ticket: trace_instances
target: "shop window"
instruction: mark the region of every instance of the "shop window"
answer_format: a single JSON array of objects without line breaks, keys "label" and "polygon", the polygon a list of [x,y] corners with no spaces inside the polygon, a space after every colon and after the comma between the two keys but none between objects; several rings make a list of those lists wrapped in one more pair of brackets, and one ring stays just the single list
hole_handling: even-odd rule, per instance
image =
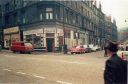
[{"label": "shop window", "polygon": [[36,35],[37,34],[32,34],[34,35],[26,35],[26,41],[29,42],[33,44],[34,48],[40,48],[41,46],[42,40],[41,42],[41,37]]},{"label": "shop window", "polygon": [[40,36],[38,36],[34,35],[33,38],[34,49],[35,48],[40,48],[41,46],[41,40]]},{"label": "shop window", "polygon": [[26,35],[26,41],[32,43],[32,35]]},{"label": "shop window", "polygon": [[9,47],[10,43],[10,40],[7,40],[5,41],[6,47]]}]

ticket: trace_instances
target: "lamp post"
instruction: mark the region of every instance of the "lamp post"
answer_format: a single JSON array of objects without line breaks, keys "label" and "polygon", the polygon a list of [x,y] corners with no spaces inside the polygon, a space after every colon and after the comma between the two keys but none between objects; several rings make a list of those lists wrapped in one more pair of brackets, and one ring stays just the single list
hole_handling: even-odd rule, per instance
[{"label": "lamp post", "polygon": [[63,30],[63,35],[64,33],[63,38],[63,53],[66,54],[67,52],[67,46],[65,42],[65,37],[66,39],[65,34],[66,36],[65,32],[64,21],[64,6],[63,9],[63,24],[62,22]]}]

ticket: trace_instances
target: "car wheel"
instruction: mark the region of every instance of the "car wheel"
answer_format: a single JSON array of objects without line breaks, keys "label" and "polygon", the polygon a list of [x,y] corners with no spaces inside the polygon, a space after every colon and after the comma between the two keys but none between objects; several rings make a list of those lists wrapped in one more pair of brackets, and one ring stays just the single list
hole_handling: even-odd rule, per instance
[{"label": "car wheel", "polygon": [[31,52],[28,52],[28,54],[31,54]]},{"label": "car wheel", "polygon": [[20,55],[21,54],[24,52],[20,51]]},{"label": "car wheel", "polygon": [[24,54],[25,52],[20,51],[20,54]]}]

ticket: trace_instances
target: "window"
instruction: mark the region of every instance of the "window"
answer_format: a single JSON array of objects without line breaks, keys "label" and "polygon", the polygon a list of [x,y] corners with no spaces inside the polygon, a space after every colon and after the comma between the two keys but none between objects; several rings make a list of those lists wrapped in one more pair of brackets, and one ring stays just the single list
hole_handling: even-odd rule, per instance
[{"label": "window", "polygon": [[2,11],[2,6],[0,4],[0,14]]},{"label": "window", "polygon": [[9,4],[8,2],[5,6],[5,10],[8,11],[9,11]]},{"label": "window", "polygon": [[43,14],[41,12],[40,17],[40,21],[44,20],[43,19]]},{"label": "window", "polygon": [[23,7],[27,6],[27,2],[28,3],[26,0],[23,0]]},{"label": "window", "polygon": [[75,38],[79,39],[80,36],[78,32],[74,32],[74,39],[77,39]]},{"label": "window", "polygon": [[53,19],[53,12],[52,8],[46,8],[46,19]]}]

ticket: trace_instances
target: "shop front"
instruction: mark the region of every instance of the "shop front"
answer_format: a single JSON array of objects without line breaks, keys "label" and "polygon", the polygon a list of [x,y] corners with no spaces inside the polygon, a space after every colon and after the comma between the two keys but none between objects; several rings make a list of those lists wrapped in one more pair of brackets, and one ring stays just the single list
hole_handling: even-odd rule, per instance
[{"label": "shop front", "polygon": [[29,42],[34,46],[34,50],[43,50],[44,44],[44,40],[43,42],[44,38],[43,29],[34,29],[36,30],[31,30],[23,31],[23,34],[24,42]]},{"label": "shop front", "polygon": [[41,51],[53,52],[55,49],[55,38],[56,28],[42,28],[38,29],[35,29],[31,30],[23,31],[24,40],[25,42],[29,42],[32,43],[33,47],[34,45],[34,50]]},{"label": "shop front", "polygon": [[[78,32],[74,30],[68,29],[65,28],[65,32],[63,28],[50,27],[46,27],[44,28],[29,30],[27,30],[23,31],[23,35],[24,39],[25,42],[29,42],[32,43],[33,47],[34,45],[34,50],[44,50],[48,52],[51,52],[62,51],[64,43],[65,43],[65,46],[66,44],[68,49],[72,47],[73,46],[83,44],[85,44],[85,33]],[[64,35],[64,31],[65,33],[65,38]]]},{"label": "shop front", "polygon": [[14,27],[10,28],[4,29],[4,48],[9,48],[12,42],[15,42],[20,41],[20,34],[19,27]]}]

